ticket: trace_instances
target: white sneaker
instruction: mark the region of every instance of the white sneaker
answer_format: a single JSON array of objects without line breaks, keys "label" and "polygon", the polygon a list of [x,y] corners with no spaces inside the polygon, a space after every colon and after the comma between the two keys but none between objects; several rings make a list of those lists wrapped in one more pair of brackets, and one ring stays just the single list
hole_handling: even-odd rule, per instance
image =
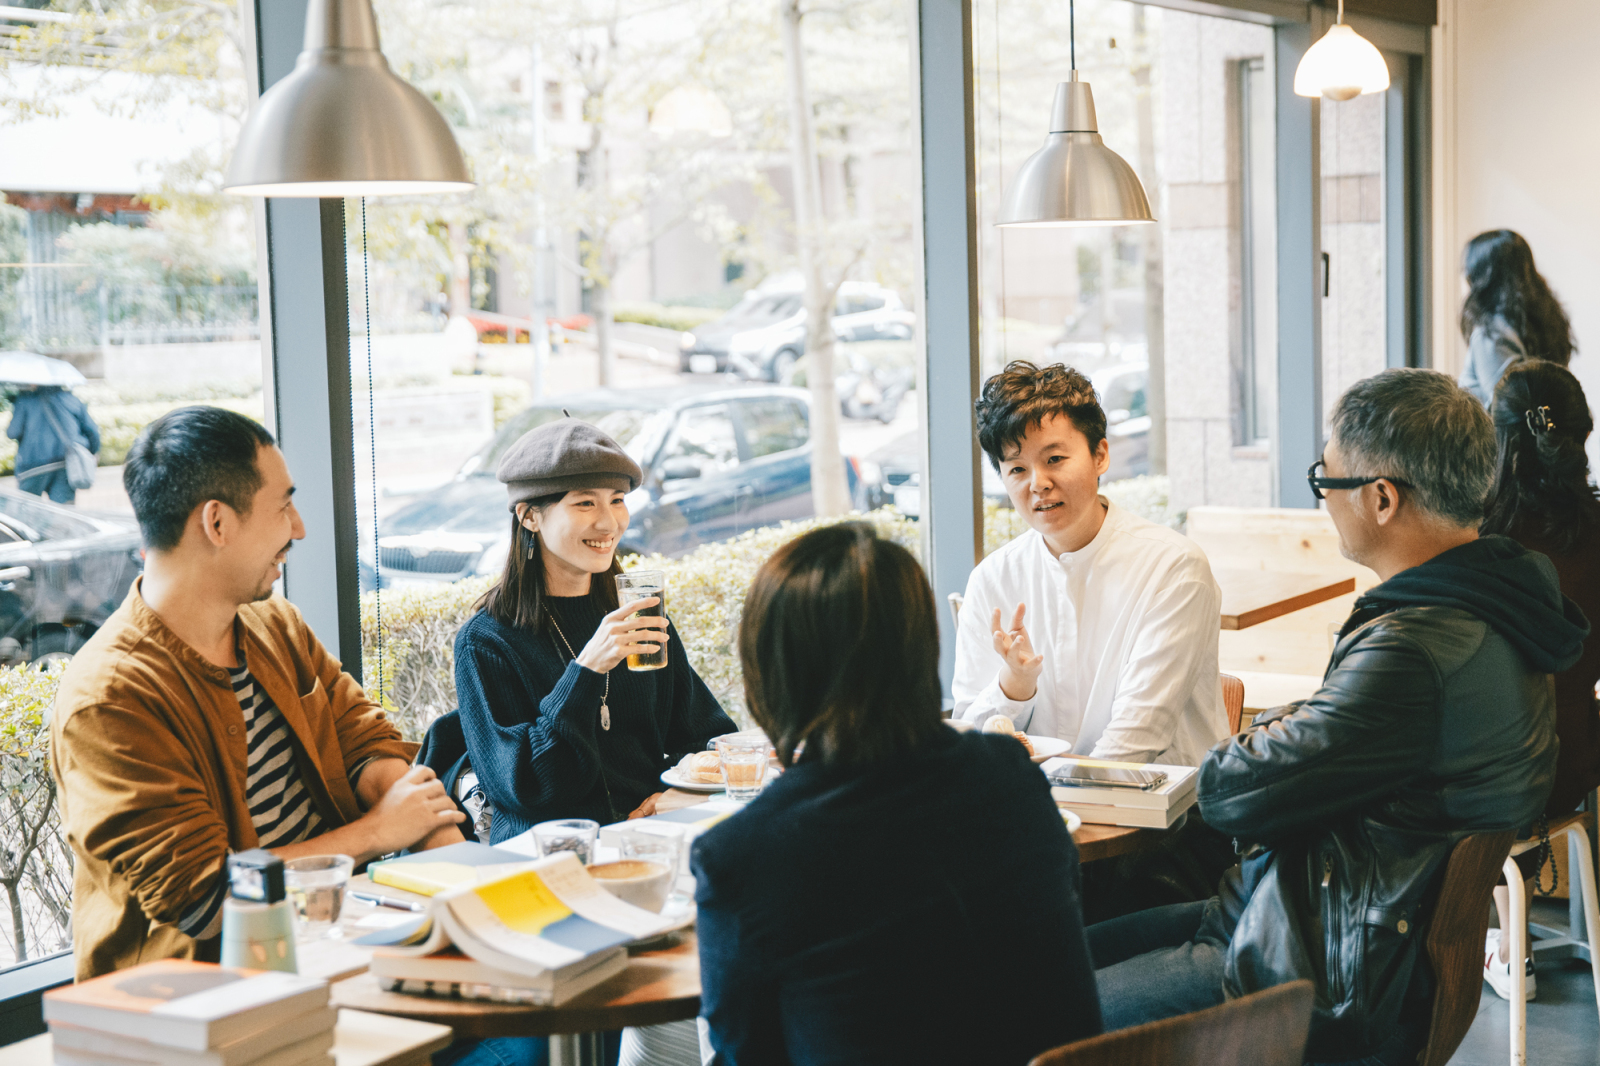
[{"label": "white sneaker", "polygon": [[[1487,930],[1484,967],[1484,977],[1500,997],[1509,1001],[1512,989],[1512,980],[1509,962],[1500,962],[1499,955],[1501,931],[1498,927]],[[1530,1002],[1536,998],[1536,980],[1532,960],[1525,960],[1525,999]]]}]

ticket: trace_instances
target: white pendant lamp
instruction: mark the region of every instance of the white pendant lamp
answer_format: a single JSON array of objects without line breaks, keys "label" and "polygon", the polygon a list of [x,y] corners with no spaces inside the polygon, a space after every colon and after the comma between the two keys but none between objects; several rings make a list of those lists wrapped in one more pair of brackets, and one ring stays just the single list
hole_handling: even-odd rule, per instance
[{"label": "white pendant lamp", "polygon": [[1075,60],[1075,8],[1069,4],[1069,36],[1072,68],[1070,81],[1057,84],[1048,135],[1044,146],[1023,163],[1005,196],[997,225],[1004,227],[1082,227],[1150,223],[1155,222],[1145,191],[1131,165],[1106,146],[1099,132],[1090,84],[1079,81]]},{"label": "white pendant lamp", "polygon": [[1385,60],[1376,47],[1343,22],[1344,0],[1339,0],[1336,23],[1306,52],[1296,70],[1293,89],[1297,95],[1345,101],[1360,95],[1385,91],[1390,87],[1390,76]]},{"label": "white pendant lamp", "polygon": [[259,98],[245,122],[224,182],[225,192],[247,196],[332,198],[457,192],[474,188],[461,153],[444,117],[424,95],[392,72],[382,52],[370,0],[309,0],[303,49],[293,70]]}]

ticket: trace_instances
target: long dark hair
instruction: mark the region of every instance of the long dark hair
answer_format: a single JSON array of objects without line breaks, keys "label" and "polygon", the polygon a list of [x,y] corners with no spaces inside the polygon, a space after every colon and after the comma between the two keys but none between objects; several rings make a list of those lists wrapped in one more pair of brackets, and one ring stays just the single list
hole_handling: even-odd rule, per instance
[{"label": "long dark hair", "polygon": [[[499,582],[485,593],[475,606],[505,625],[539,632],[547,628],[548,608],[544,601],[548,595],[543,550],[537,535],[527,529],[513,513],[511,541],[504,572]],[[617,609],[619,601],[614,575],[622,573],[620,562],[614,554],[610,569],[603,574],[592,575],[589,600],[605,614]],[[567,491],[534,498],[528,503],[528,510],[542,513],[566,497]]]},{"label": "long dark hair", "polygon": [[1533,254],[1526,240],[1513,230],[1503,229],[1484,232],[1469,241],[1463,253],[1463,272],[1470,290],[1461,311],[1460,326],[1463,337],[1469,339],[1474,329],[1500,315],[1516,332],[1529,358],[1546,360],[1566,366],[1576,348],[1572,340],[1569,320],[1558,299],[1535,267]]},{"label": "long dark hair", "polygon": [[775,745],[780,761],[788,767],[803,741],[806,760],[819,759],[825,766],[860,768],[902,756],[942,728],[940,724],[939,642],[933,594],[919,563],[905,548],[879,537],[869,525],[846,523],[813,530],[780,548],[759,570],[745,600],[738,639],[747,703],[754,718]]},{"label": "long dark hair", "polygon": [[1511,366],[1497,387],[1491,409],[1498,442],[1498,472],[1481,529],[1485,533],[1509,534],[1514,528],[1540,534],[1561,554],[1572,551],[1585,530],[1600,521],[1600,495],[1590,482],[1584,444],[1594,425],[1581,385],[1568,369],[1550,362],[1533,360]]}]

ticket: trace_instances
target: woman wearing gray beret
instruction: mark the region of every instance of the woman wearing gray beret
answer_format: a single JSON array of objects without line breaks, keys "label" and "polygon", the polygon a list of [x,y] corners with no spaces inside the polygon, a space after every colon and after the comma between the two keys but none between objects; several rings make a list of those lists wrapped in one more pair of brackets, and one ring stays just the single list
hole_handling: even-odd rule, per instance
[{"label": "woman wearing gray beret", "polygon": [[[690,666],[682,642],[666,618],[629,617],[649,600],[620,609],[614,576],[622,571],[615,554],[630,517],[624,498],[643,478],[639,466],[614,440],[589,423],[567,418],[529,430],[503,455],[496,474],[507,486],[514,534],[503,576],[459,632],[455,644],[455,673],[461,720],[471,767],[492,808],[491,843],[510,839],[538,822],[558,818],[591,818],[607,825],[637,813],[661,791],[659,774],[688,752],[705,750],[709,738],[737,729]],[[629,655],[656,651],[663,639],[669,646],[667,669],[633,672],[622,661]]]}]

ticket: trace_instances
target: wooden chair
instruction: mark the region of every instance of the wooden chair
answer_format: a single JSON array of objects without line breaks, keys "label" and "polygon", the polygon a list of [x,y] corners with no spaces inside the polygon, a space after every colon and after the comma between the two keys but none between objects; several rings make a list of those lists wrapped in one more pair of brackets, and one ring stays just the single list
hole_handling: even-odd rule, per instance
[{"label": "wooden chair", "polygon": [[1314,994],[1312,982],[1300,980],[1248,995],[1212,1008],[1082,1040],[1047,1052],[1033,1059],[1029,1066],[1242,1066],[1301,1066],[1308,1034]]},{"label": "wooden chair", "polygon": [[1240,732],[1241,728],[1245,694],[1245,688],[1242,680],[1232,675],[1220,674],[1223,701],[1228,718],[1230,733],[1235,736]]},{"label": "wooden chair", "polygon": [[1438,898],[1429,921],[1423,948],[1434,975],[1435,989],[1428,1041],[1418,1060],[1420,1066],[1444,1066],[1458,1048],[1477,1014],[1483,983],[1483,955],[1493,890],[1516,836],[1513,831],[1473,835],[1462,839],[1451,852]]}]

